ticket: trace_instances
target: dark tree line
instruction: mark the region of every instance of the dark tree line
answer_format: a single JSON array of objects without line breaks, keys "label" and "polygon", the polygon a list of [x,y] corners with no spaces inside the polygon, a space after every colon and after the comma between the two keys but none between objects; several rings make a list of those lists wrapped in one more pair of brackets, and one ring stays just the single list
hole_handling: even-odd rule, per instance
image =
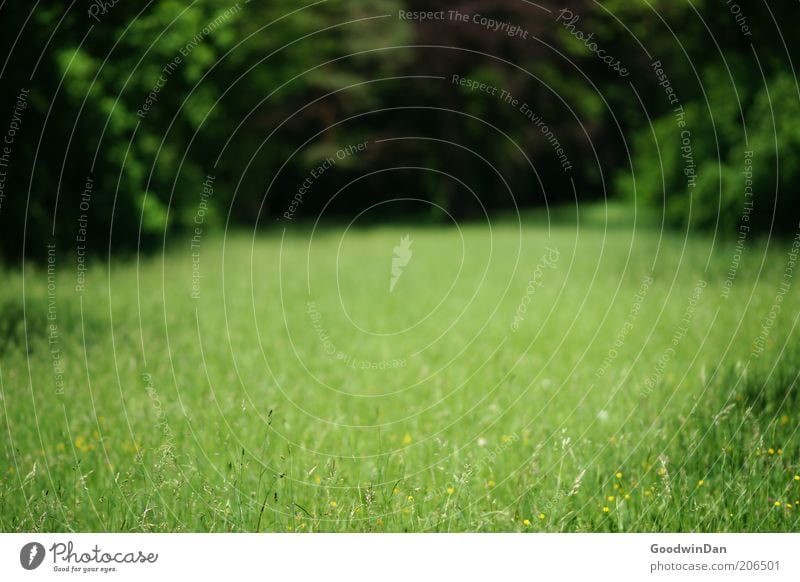
[{"label": "dark tree line", "polygon": [[[481,217],[484,212],[616,197],[633,198],[664,213],[668,224],[736,234],[744,219],[753,232],[790,231],[797,228],[800,138],[800,93],[794,69],[800,56],[791,25],[800,12],[794,3],[672,2],[590,1],[526,3],[520,0],[392,0],[332,1],[304,6],[288,0],[192,3],[162,0],[148,3],[44,3],[0,9],[2,56],[0,108],[0,219],[3,255],[10,260],[44,254],[48,243],[91,253],[128,252],[157,247],[167,236],[192,230],[202,200],[205,227],[229,223],[268,230],[325,212],[325,217],[349,219],[366,209],[368,220],[406,219],[438,221]],[[401,19],[398,11],[443,13],[444,19]],[[209,176],[213,178],[213,196],[203,192]]]}]

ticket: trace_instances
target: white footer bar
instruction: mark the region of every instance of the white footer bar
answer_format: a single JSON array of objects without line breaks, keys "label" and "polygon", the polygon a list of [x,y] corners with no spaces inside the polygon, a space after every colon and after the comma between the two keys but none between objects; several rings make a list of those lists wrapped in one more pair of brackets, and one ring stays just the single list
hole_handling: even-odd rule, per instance
[{"label": "white footer bar", "polygon": [[800,534],[191,534],[0,534],[0,580],[177,580],[195,576],[235,579],[418,582],[430,580],[613,580],[617,582],[651,580],[737,580],[800,581]]}]

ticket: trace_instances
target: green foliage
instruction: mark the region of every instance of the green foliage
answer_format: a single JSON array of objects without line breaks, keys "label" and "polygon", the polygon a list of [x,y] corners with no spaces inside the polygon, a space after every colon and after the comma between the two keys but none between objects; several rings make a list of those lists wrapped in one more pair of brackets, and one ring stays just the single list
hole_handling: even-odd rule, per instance
[{"label": "green foliage", "polygon": [[[730,11],[709,0],[690,2],[572,2],[578,28],[632,72],[624,80],[555,20],[559,4],[549,18],[519,0],[498,0],[480,9],[487,16],[519,25],[530,37],[515,39],[472,23],[417,23],[398,19],[400,8],[475,12],[471,2],[396,0],[330,1],[301,5],[289,0],[244,3],[165,0],[144,5],[120,2],[94,20],[83,9],[37,4],[31,13],[2,9],[0,42],[9,59],[3,72],[2,119],[11,119],[18,90],[30,88],[28,107],[14,147],[0,219],[4,235],[0,251],[7,258],[42,255],[49,240],[70,254],[75,248],[76,220],[86,214],[91,225],[86,246],[96,252],[152,249],[167,231],[190,230],[205,176],[217,176],[211,213],[247,227],[281,217],[311,170],[339,147],[372,139],[367,154],[350,157],[316,184],[297,216],[315,216],[342,186],[349,188],[326,212],[348,219],[367,206],[407,194],[437,203],[456,218],[479,217],[487,211],[573,201],[573,183],[581,199],[634,195],[627,155],[632,153],[638,200],[663,211],[668,225],[734,233],[743,212],[743,152],[753,150],[754,229],[791,230],[797,218],[796,165],[798,93],[791,68],[800,58],[794,37],[775,33],[794,18],[793,5],[747,6],[746,17],[753,36],[745,37]],[[672,109],[650,66],[660,60],[686,114],[697,173],[697,185],[688,189]],[[537,114],[569,157],[572,169],[564,172],[549,138],[519,111],[522,103]],[[431,172],[388,172],[357,180],[374,168],[425,167],[459,177],[463,185]],[[494,95],[452,85],[454,73],[498,88]],[[80,210],[81,194],[88,176],[95,184],[90,209]],[[429,212],[418,207],[388,210],[383,218]],[[515,107],[498,96],[504,89],[519,101]]]},{"label": "green foliage", "polygon": [[663,210],[667,222],[674,226],[718,231],[725,236],[732,236],[742,224],[753,232],[790,231],[797,227],[800,206],[796,192],[800,171],[796,162],[800,153],[800,102],[793,77],[784,73],[744,101],[745,126],[733,95],[720,90],[721,83],[709,83],[708,103],[694,102],[684,107],[686,128],[691,132],[691,153],[697,166],[696,187],[688,187],[685,172],[687,161],[682,155],[681,130],[672,112],[653,121],[651,128],[641,130],[633,140],[635,185],[627,173],[618,176],[617,188],[632,196],[634,192],[639,201]]},{"label": "green foliage", "polygon": [[[800,199],[798,195],[797,130],[800,99],[796,78],[787,63],[800,57],[794,42],[783,45],[778,33],[766,33],[777,25],[772,14],[750,5],[745,12],[756,43],[752,50],[729,10],[721,9],[717,3],[699,2],[692,10],[687,3],[659,8],[658,16],[648,7],[633,3],[608,4],[631,23],[632,34],[644,40],[654,60],[660,60],[679,101],[670,105],[648,62],[640,63],[636,74],[648,116],[631,112],[638,120],[631,129],[632,169],[618,171],[615,191],[662,211],[667,225],[717,233],[729,239],[743,227],[756,234],[794,232],[800,219]],[[697,176],[694,187],[688,184],[681,131],[690,130],[691,153]],[[794,18],[788,4],[774,7],[778,27]],[[675,111],[680,106],[685,113],[685,127],[678,127]]]},{"label": "green foliage", "polygon": [[800,163],[800,94],[795,76],[786,73],[778,76],[758,94],[748,119],[749,146],[754,153],[753,180],[762,231],[772,224],[779,230],[796,230],[800,216]]}]

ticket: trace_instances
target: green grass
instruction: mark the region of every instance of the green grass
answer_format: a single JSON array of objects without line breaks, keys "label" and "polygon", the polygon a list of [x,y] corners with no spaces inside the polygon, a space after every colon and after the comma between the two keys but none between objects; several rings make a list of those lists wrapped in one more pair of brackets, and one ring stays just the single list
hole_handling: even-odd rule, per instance
[{"label": "green grass", "polygon": [[[67,249],[58,249],[54,285],[58,344],[48,344],[48,275],[42,265],[4,273],[0,345],[0,531],[797,531],[800,520],[797,375],[799,360],[792,333],[800,306],[795,284],[784,297],[781,310],[764,337],[761,329],[782,283],[789,244],[749,241],[729,297],[722,296],[734,245],[620,225],[606,231],[600,219],[577,227],[536,220],[521,230],[513,222],[445,228],[415,226],[309,232],[299,228],[280,234],[203,239],[200,250],[200,298],[191,299],[192,265],[188,236],[172,242],[164,255],[135,262],[91,263],[84,294],[75,293],[75,263]],[[391,251],[407,231],[413,240],[413,257],[390,294]],[[532,276],[537,283],[523,320],[512,331],[512,322]],[[64,394],[57,393],[51,350],[60,349]],[[558,260],[534,273],[547,248],[558,249]],[[682,323],[699,280],[705,283],[689,321]],[[648,275],[653,278],[643,298],[636,297]],[[753,352],[761,335],[764,351]]]}]

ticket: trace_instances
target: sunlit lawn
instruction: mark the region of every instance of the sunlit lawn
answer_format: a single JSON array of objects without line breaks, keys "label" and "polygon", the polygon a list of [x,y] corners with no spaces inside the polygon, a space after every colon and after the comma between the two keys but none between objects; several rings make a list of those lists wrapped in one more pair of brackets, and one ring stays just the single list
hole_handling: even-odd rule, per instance
[{"label": "sunlit lawn", "polygon": [[[21,270],[6,271],[2,291],[0,530],[233,531],[791,531],[800,526],[800,475],[796,379],[800,360],[792,334],[800,306],[795,286],[781,296],[789,242],[749,241],[727,299],[723,293],[734,253],[734,244],[618,224],[607,226],[596,217],[575,227],[539,219],[441,228],[418,225],[310,231],[304,228],[203,239],[194,266],[188,236],[169,241],[166,253],[135,260],[91,263],[84,294],[75,293],[75,261],[64,248],[56,254],[55,319],[49,320],[46,265],[27,264],[24,279]],[[390,292],[393,249],[409,233],[413,255]],[[783,299],[775,319],[768,317],[777,296]],[[63,372],[63,395],[55,381]]]}]

